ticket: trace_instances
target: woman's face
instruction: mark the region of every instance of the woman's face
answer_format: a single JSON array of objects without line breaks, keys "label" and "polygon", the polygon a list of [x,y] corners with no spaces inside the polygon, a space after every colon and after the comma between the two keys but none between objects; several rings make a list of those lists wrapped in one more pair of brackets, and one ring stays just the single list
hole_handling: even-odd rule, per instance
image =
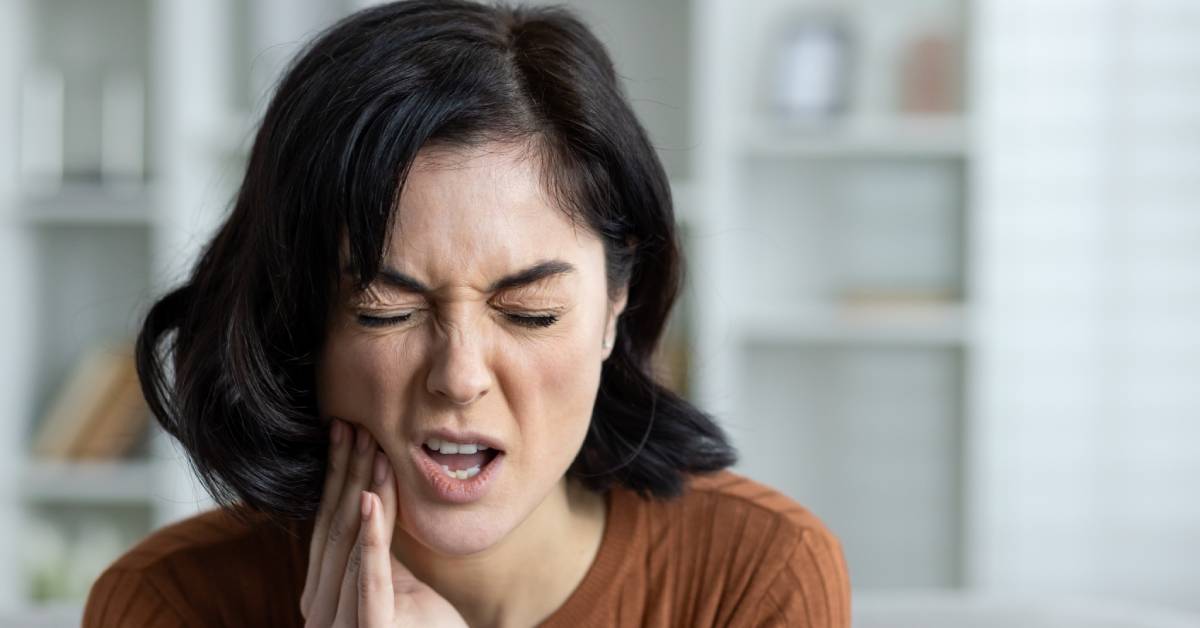
[{"label": "woman's face", "polygon": [[[577,227],[543,194],[535,160],[505,145],[492,144],[473,149],[421,150],[404,187],[380,276],[366,292],[354,292],[351,278],[345,275],[330,320],[318,370],[318,398],[321,413],[367,427],[391,462],[397,480],[399,504],[398,526],[426,546],[446,554],[467,554],[489,548],[523,522],[563,480],[585,437],[599,385],[601,363],[609,352],[601,344],[615,332],[616,317],[624,309],[624,295],[608,300],[602,243],[581,226]],[[487,445],[488,450],[451,453],[446,441],[459,445]]]}]

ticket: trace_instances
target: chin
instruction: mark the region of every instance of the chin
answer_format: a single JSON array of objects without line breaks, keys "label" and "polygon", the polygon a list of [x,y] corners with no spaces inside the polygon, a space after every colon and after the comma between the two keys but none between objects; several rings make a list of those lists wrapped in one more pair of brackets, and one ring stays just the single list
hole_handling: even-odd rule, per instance
[{"label": "chin", "polygon": [[420,499],[402,501],[400,506],[403,528],[413,539],[437,553],[450,556],[464,556],[485,551],[503,540],[519,523],[516,513],[485,507],[450,506],[431,504]]}]

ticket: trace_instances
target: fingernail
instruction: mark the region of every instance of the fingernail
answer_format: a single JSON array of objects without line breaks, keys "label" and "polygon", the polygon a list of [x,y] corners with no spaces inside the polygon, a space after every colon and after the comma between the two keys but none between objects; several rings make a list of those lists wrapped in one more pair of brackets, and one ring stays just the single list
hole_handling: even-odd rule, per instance
[{"label": "fingernail", "polygon": [[373,501],[370,497],[370,493],[366,491],[361,491],[361,507],[362,517],[364,521],[369,519],[373,509]]},{"label": "fingernail", "polygon": [[363,426],[359,426],[356,446],[358,451],[364,453],[367,451],[370,443],[369,433]]},{"label": "fingernail", "polygon": [[388,466],[387,458],[382,450],[377,450],[375,455],[374,474],[373,480],[375,485],[382,485],[387,476]]},{"label": "fingernail", "polygon": [[337,418],[331,420],[331,424],[330,437],[333,444],[340,444],[343,437],[343,433],[341,423]]}]

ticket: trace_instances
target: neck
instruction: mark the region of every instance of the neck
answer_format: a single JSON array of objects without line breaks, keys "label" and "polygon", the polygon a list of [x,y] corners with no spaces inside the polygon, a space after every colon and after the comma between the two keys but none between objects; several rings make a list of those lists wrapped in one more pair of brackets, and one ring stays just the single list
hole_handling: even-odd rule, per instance
[{"label": "neck", "polygon": [[392,551],[415,575],[449,601],[471,626],[512,626],[537,624],[562,605],[586,575],[598,551],[604,528],[606,512],[605,498],[590,491],[565,477],[535,510],[500,542],[484,551],[469,556],[448,556],[435,553],[397,527],[393,536]]}]

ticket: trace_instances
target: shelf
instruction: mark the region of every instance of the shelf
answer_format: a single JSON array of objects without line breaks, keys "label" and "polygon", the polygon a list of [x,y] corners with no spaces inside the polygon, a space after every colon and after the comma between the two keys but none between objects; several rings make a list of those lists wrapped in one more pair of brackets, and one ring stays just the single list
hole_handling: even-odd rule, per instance
[{"label": "shelf", "polygon": [[758,120],[747,124],[744,147],[747,154],[753,156],[779,158],[861,158],[868,157],[943,158],[965,158],[968,152],[967,123],[961,116],[922,116],[924,117],[866,118],[808,124],[785,121]]},{"label": "shelf", "polygon": [[151,188],[147,185],[126,188],[88,182],[69,182],[53,193],[26,196],[20,203],[21,209],[16,213],[17,222],[29,225],[55,226],[88,225],[150,225],[152,217],[150,206]]},{"label": "shelf", "polygon": [[66,626],[77,626],[81,624],[84,604],[80,601],[54,601],[50,602],[33,602],[16,609],[5,609],[0,612],[0,626],[19,626],[23,628],[60,628]]},{"label": "shelf", "polygon": [[831,344],[866,345],[965,346],[967,337],[964,307],[947,304],[921,307],[885,307],[852,306],[848,307],[790,306],[768,311],[748,311],[738,315],[738,325],[743,342],[750,344]]},{"label": "shelf", "polygon": [[29,460],[24,470],[21,485],[22,496],[27,502],[44,503],[148,504],[153,500],[156,472],[154,463],[147,461],[67,462],[40,460]]}]

